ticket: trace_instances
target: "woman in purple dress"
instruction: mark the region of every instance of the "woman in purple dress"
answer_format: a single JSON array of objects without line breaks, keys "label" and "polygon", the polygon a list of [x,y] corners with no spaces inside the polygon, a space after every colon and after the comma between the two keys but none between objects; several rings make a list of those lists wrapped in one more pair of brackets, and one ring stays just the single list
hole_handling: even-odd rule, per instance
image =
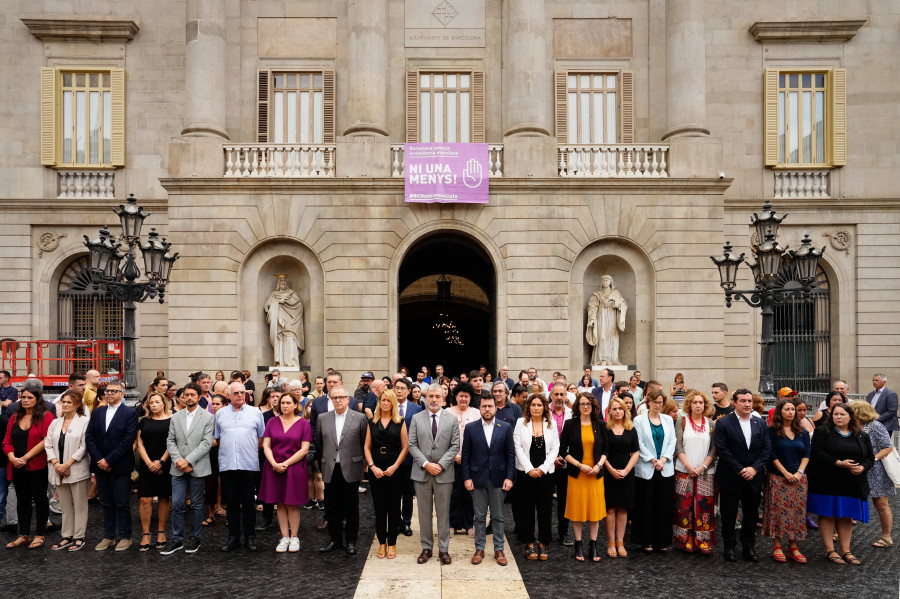
[{"label": "woman in purple dress", "polygon": [[295,393],[287,393],[280,398],[280,417],[269,419],[263,437],[263,450],[267,459],[263,469],[259,500],[264,502],[277,504],[277,516],[282,537],[276,548],[276,552],[282,553],[286,551],[299,552],[298,532],[300,519],[300,507],[308,502],[307,483],[308,475],[306,458],[312,438],[310,423],[301,417],[300,402]]}]

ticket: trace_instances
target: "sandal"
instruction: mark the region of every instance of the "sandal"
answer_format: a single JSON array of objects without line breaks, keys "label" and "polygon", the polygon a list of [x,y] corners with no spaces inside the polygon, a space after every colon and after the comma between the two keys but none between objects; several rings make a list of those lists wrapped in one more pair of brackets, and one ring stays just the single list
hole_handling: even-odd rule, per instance
[{"label": "sandal", "polygon": [[893,546],[892,540],[888,537],[882,537],[875,541],[872,546],[878,548],[889,548]]},{"label": "sandal", "polygon": [[547,547],[542,544],[539,544],[538,555],[538,559],[542,561],[547,561],[549,558],[549,552]]},{"label": "sandal", "polygon": [[56,551],[66,549],[74,543],[72,537],[65,537],[61,539],[61,542],[52,546],[50,549]]},{"label": "sandal", "polygon": [[78,539],[75,539],[71,546],[69,546],[68,551],[73,552],[77,551],[81,549],[85,546],[85,541],[82,537]]},{"label": "sandal", "polygon": [[44,536],[36,535],[31,542],[27,547],[29,550],[38,549],[44,546],[45,539]]},{"label": "sandal", "polygon": [[216,508],[215,514],[218,516],[225,516],[227,513],[225,509],[220,506]]},{"label": "sandal", "polygon": [[773,546],[772,556],[775,561],[783,563],[786,562],[786,557],[781,546]]},{"label": "sandal", "polygon": [[795,562],[803,564],[807,563],[806,557],[800,552],[799,548],[795,547],[789,547],[789,553],[791,557]]},{"label": "sandal", "polygon": [[202,523],[203,526],[209,526],[215,524],[216,520],[215,514],[205,519]]},{"label": "sandal", "polygon": [[526,559],[531,560],[537,560],[538,557],[533,544],[525,546],[525,555]]},{"label": "sandal", "polygon": [[8,543],[6,546],[7,549],[13,549],[27,544],[31,541],[31,537],[26,535],[21,535],[12,542]]},{"label": "sandal", "polygon": [[[157,540],[155,547],[157,549],[164,549],[166,546],[167,542],[165,539],[162,541]],[[156,535],[162,535],[165,537],[166,532],[164,531],[166,530],[158,530]]]},{"label": "sandal", "polygon": [[860,565],[860,560],[854,556],[851,552],[848,551],[842,555],[843,560],[848,563],[852,565]]},{"label": "sandal", "polygon": [[387,548],[386,544],[381,544],[378,551],[376,555],[376,557],[380,559],[384,559],[386,555],[386,552]]},{"label": "sandal", "polygon": [[844,561],[836,551],[832,550],[826,553],[826,559],[832,563],[841,565],[845,565]]},{"label": "sandal", "polygon": [[[139,546],[139,550],[143,552],[149,550],[150,548],[150,543],[144,543],[142,542]],[[151,533],[149,532],[145,532],[147,533],[142,533],[142,541],[144,537],[150,537]]]},{"label": "sandal", "polygon": [[618,554],[616,550],[616,545],[615,541],[610,540],[608,542],[607,557],[614,558],[618,557]]},{"label": "sandal", "polygon": [[618,557],[623,557],[623,558],[628,556],[628,554],[624,546],[624,542],[616,542],[616,546],[617,552]]},{"label": "sandal", "polygon": [[396,545],[392,546],[388,546],[387,551],[387,559],[394,559],[396,556]]}]

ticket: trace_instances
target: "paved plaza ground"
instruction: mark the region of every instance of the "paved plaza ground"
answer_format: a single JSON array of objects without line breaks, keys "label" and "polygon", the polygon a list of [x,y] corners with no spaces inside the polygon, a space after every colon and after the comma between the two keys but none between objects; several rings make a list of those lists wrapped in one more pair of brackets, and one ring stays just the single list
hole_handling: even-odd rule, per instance
[{"label": "paved plaza ground", "polygon": [[[603,558],[600,564],[574,562],[570,548],[554,544],[549,562],[529,562],[522,556],[522,545],[509,534],[506,554],[512,557],[509,570],[498,568],[489,555],[480,567],[467,562],[474,547],[470,539],[455,537],[451,543],[454,565],[441,568],[433,558],[425,567],[416,564],[418,528],[414,520],[414,536],[399,543],[401,554],[391,565],[384,559],[371,564],[360,585],[364,567],[374,559],[371,496],[360,496],[361,520],[359,553],[352,557],[340,552],[323,555],[316,549],[327,542],[327,535],[314,529],[323,512],[303,511],[301,525],[301,551],[297,554],[276,554],[277,531],[260,532],[260,552],[253,554],[243,548],[228,555],[218,552],[227,535],[222,517],[212,528],[205,528],[201,550],[194,555],[159,556],[157,551],[138,552],[139,530],[136,495],[133,505],[135,544],[128,552],[93,552],[101,527],[99,506],[91,505],[87,548],[74,554],[53,552],[48,547],[59,539],[59,532],[49,533],[46,548],[37,551],[0,549],[0,588],[13,590],[16,597],[233,597],[296,596],[305,599],[349,599],[355,597],[461,597],[459,581],[470,581],[469,599],[497,595],[509,597],[518,593],[502,593],[519,576],[531,599],[556,597],[570,599],[602,597],[678,597],[699,596],[720,598],[771,597],[897,597],[900,578],[900,545],[887,550],[870,547],[881,531],[873,508],[871,523],[854,526],[853,551],[863,562],[861,566],[835,566],[826,562],[818,532],[801,544],[809,564],[777,563],[770,559],[771,540],[759,538],[757,545],[761,563],[724,563],[720,545],[709,558],[672,551],[667,555],[645,555],[629,544],[628,559]],[[384,582],[393,566],[401,584],[386,589]],[[894,498],[891,509],[900,517],[900,498]],[[15,536],[0,535],[5,544]]]}]

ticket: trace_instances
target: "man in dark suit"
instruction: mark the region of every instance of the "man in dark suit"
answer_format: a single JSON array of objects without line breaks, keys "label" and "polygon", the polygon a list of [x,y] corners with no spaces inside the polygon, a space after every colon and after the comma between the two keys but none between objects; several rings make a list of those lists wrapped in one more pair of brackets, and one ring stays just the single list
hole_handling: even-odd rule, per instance
[{"label": "man in dark suit", "polygon": [[128,549],[132,543],[132,519],[130,509],[130,484],[135,462],[133,446],[137,436],[138,416],[136,411],[121,403],[124,396],[122,383],[116,379],[107,383],[105,394],[106,405],[94,409],[86,432],[85,442],[91,458],[91,470],[95,473],[100,501],[103,511],[104,537],[94,549],[101,551],[115,544],[115,538],[120,539],[115,546],[116,552]]},{"label": "man in dark suit", "polygon": [[879,415],[878,420],[890,434],[900,429],[900,424],[898,424],[898,394],[886,387],[887,378],[884,374],[878,373],[873,376],[873,382],[874,390],[867,395],[867,400]]},{"label": "man in dark suit", "polygon": [[334,409],[320,416],[316,440],[325,488],[325,508],[330,538],[329,544],[319,550],[325,553],[344,547],[348,555],[356,554],[359,525],[359,483],[362,479],[365,466],[364,448],[368,424],[364,415],[347,407],[351,398],[342,385],[336,385],[330,391]]},{"label": "man in dark suit", "polygon": [[465,488],[472,493],[474,507],[475,551],[471,561],[476,565],[482,563],[485,555],[486,535],[486,519],[488,508],[490,508],[493,533],[494,556],[499,565],[505,566],[508,562],[504,554],[504,522],[503,505],[506,492],[512,488],[515,471],[515,450],[512,427],[506,422],[495,420],[496,406],[494,397],[482,397],[480,407],[481,419],[466,426],[462,451],[461,464]]},{"label": "man in dark suit", "polygon": [[[394,475],[400,478],[403,490],[401,506],[401,524],[400,531],[406,536],[412,536],[411,521],[413,509],[413,498],[415,493],[414,484],[411,478],[413,459],[412,453],[408,453],[402,465]],[[404,419],[409,432],[413,416],[422,410],[421,406],[409,400],[412,383],[408,378],[400,377],[394,383],[394,391],[397,396],[399,413]]]},{"label": "man in dark suit", "polygon": [[752,393],[746,389],[739,389],[734,394],[734,411],[718,420],[715,427],[714,440],[718,463],[715,478],[720,487],[720,506],[725,561],[735,561],[735,526],[739,502],[742,509],[741,543],[744,561],[759,562],[754,546],[760,494],[765,474],[764,469],[770,454],[770,438],[765,420],[752,415]]}]

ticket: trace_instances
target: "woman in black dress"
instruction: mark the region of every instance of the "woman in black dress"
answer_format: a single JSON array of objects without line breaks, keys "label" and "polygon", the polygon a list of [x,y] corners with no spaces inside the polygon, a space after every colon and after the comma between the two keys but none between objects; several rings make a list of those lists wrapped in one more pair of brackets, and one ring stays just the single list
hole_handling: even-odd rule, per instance
[{"label": "woman in black dress", "polygon": [[163,394],[154,392],[149,394],[144,406],[144,417],[140,420],[137,441],[137,447],[140,459],[138,470],[139,474],[138,490],[140,499],[140,516],[142,532],[140,551],[150,550],[150,527],[153,497],[158,497],[158,524],[156,548],[162,548],[166,545],[165,524],[169,516],[171,492],[170,460],[166,442],[168,437],[168,433],[171,414]]},{"label": "woman in black dress", "polygon": [[400,417],[397,397],[392,390],[385,390],[380,397],[377,411],[369,423],[364,449],[364,454],[369,470],[368,474],[375,514],[375,528],[380,547],[375,557],[392,559],[396,558],[396,542],[401,520],[401,499],[405,482],[396,473],[408,453],[408,437],[404,419]]},{"label": "woman in black dress", "polygon": [[622,398],[615,397],[610,400],[608,408],[607,432],[608,458],[605,466],[608,473],[606,478],[605,495],[607,511],[606,524],[608,539],[607,556],[612,557],[627,557],[627,552],[624,546],[624,537],[628,519],[628,510],[633,508],[635,495],[635,478],[633,469],[639,458],[639,441],[631,419],[631,414],[626,403]]}]

